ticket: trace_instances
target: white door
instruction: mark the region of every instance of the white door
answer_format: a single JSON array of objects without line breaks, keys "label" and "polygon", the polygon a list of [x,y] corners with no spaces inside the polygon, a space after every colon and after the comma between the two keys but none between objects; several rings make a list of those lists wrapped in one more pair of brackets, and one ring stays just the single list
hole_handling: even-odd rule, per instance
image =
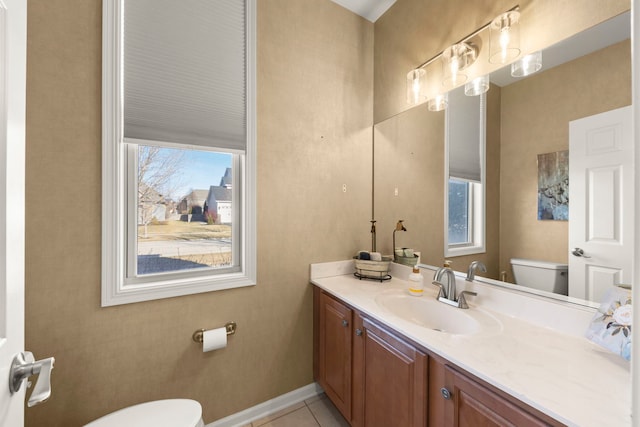
[{"label": "white door", "polygon": [[12,395],[8,387],[10,366],[15,355],[24,350],[24,183],[25,121],[26,42],[26,0],[0,0],[0,427],[15,427],[22,426],[24,422],[24,400],[26,387],[22,386],[20,391]]},{"label": "white door", "polygon": [[607,289],[616,284],[631,283],[632,277],[634,226],[634,151],[632,135],[632,107],[618,109],[570,122],[569,171],[570,202],[569,215],[569,296],[599,302]]}]

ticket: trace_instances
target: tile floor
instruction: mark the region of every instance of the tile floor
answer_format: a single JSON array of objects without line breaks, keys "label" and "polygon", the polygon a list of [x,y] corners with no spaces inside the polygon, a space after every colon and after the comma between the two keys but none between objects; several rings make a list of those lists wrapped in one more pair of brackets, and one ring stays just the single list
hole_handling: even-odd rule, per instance
[{"label": "tile floor", "polygon": [[255,421],[243,427],[349,427],[349,425],[325,394],[323,394],[291,406],[269,416]]}]

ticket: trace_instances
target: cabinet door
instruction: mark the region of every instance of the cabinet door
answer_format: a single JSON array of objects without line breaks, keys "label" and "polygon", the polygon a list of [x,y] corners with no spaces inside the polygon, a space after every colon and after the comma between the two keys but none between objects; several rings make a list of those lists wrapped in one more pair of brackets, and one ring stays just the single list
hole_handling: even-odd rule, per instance
[{"label": "cabinet door", "polygon": [[352,322],[353,314],[350,308],[324,293],[319,293],[319,322],[318,337],[319,341],[318,356],[318,381],[325,391],[327,395],[347,420],[351,419],[351,383],[352,373],[351,364]]},{"label": "cabinet door", "polygon": [[[355,384],[354,387],[362,387],[362,405],[358,402],[357,408],[361,408],[362,414],[354,414],[355,424],[371,427],[401,426],[406,427],[424,427],[426,423],[427,397],[427,356],[419,350],[365,318],[363,322],[363,334],[355,339],[362,338],[362,361],[354,361],[354,366],[362,371],[363,384]],[[354,388],[354,396],[358,394]]]},{"label": "cabinet door", "polygon": [[519,406],[495,393],[479,383],[448,366],[445,366],[444,375],[446,385],[442,390],[440,398],[445,400],[444,411],[444,426],[467,427],[486,427],[501,426],[527,427],[556,425],[555,421],[550,423],[543,421]]}]

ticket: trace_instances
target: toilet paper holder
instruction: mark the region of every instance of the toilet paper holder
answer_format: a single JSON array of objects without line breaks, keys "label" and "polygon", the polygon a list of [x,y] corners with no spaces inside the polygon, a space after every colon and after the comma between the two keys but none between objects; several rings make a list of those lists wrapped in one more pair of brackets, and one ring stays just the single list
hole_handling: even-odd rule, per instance
[{"label": "toilet paper holder", "polygon": [[[194,342],[202,344],[203,342],[203,335],[206,330],[207,329],[201,329],[197,330],[193,333],[192,338]],[[226,333],[227,335],[231,335],[235,334],[237,326],[235,322],[232,321],[225,324]]]}]

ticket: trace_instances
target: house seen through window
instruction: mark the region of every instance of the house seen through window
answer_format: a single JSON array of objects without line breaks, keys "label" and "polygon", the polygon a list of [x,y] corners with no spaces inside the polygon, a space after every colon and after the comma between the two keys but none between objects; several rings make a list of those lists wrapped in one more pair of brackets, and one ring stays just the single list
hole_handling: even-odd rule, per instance
[{"label": "house seen through window", "polygon": [[232,154],[206,151],[137,145],[137,221],[136,260],[137,276],[193,269],[229,267],[233,265],[232,236],[233,232],[233,187]]}]

